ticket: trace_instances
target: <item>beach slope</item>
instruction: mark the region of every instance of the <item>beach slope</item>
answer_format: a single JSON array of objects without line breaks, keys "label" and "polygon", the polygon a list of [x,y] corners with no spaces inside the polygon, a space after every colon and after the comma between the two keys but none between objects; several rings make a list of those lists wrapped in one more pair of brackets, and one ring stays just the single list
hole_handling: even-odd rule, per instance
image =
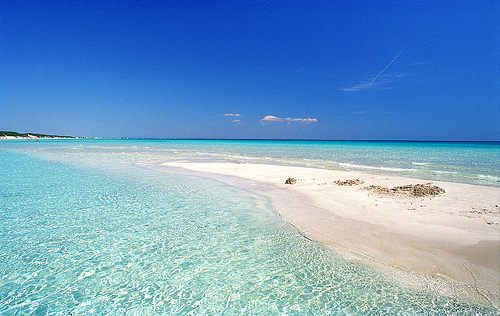
[{"label": "beach slope", "polygon": [[[278,213],[287,221],[302,231],[305,236],[334,248],[359,254],[375,262],[460,283],[487,297],[494,305],[499,306],[500,298],[500,188],[436,181],[430,181],[390,176],[368,174],[357,172],[329,170],[301,167],[258,164],[169,162],[160,165],[167,170],[194,174],[219,180],[269,197]],[[431,190],[415,190],[415,188],[431,188]],[[425,184],[425,186],[407,186]]]}]

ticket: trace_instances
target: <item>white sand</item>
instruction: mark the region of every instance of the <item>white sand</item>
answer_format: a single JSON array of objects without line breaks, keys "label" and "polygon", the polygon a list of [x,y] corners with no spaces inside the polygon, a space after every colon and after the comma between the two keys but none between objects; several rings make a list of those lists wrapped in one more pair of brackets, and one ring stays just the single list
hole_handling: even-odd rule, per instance
[{"label": "white sand", "polygon": [[[430,182],[423,180],[350,172],[297,167],[255,164],[215,163],[195,163],[180,162],[161,164],[171,170],[181,168],[205,177],[215,178],[267,196],[271,199],[276,210],[284,219],[300,229],[310,238],[335,248],[362,254],[376,262],[437,277],[455,281],[491,298],[496,306],[500,301],[500,188],[434,181],[434,185],[444,188],[446,192],[438,196],[420,198],[404,196],[376,194],[363,188],[369,185],[379,185],[391,188],[395,186]],[[365,183],[354,186],[338,186],[333,180],[362,179]],[[297,179],[297,184],[285,185],[285,180],[290,177]]]}]

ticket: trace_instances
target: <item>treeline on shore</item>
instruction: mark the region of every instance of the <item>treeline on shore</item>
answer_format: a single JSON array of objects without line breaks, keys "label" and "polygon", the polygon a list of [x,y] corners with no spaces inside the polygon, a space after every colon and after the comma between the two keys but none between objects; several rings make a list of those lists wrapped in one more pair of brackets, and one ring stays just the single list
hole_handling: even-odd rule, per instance
[{"label": "treeline on shore", "polygon": [[25,138],[74,138],[76,137],[69,136],[53,135],[49,135],[37,133],[21,133],[10,131],[0,131],[0,137],[4,137]]}]

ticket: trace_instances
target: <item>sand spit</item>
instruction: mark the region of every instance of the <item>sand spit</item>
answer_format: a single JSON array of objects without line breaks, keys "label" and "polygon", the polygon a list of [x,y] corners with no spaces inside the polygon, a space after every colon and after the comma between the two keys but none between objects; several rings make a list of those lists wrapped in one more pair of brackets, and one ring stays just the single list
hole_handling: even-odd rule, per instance
[{"label": "sand spit", "polygon": [[361,254],[377,263],[412,271],[455,282],[471,289],[498,308],[500,303],[500,188],[436,181],[430,182],[423,180],[351,172],[298,167],[257,164],[168,162],[160,165],[170,171],[189,173],[220,180],[267,196],[271,199],[276,210],[283,218],[301,230],[307,237],[337,249]]}]

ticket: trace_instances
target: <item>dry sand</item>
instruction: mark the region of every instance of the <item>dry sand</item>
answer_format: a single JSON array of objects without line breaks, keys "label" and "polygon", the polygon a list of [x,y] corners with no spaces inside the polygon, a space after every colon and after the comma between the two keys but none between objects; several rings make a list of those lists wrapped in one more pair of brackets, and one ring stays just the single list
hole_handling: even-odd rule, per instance
[{"label": "dry sand", "polygon": [[[161,164],[171,170],[186,172],[217,179],[267,196],[272,200],[274,208],[284,219],[298,228],[308,237],[337,249],[361,254],[372,261],[393,267],[425,274],[457,283],[475,291],[498,307],[500,302],[500,188],[436,181],[431,183],[445,189],[445,193],[431,197],[418,197],[396,194],[381,194],[365,189],[369,184],[391,188],[400,185],[426,183],[430,181],[398,177],[367,174],[357,172],[258,164],[216,163],[198,163],[178,162]],[[361,179],[364,183],[356,185],[337,185],[336,180]],[[285,184],[286,178],[294,178],[298,181],[293,185]]]}]

